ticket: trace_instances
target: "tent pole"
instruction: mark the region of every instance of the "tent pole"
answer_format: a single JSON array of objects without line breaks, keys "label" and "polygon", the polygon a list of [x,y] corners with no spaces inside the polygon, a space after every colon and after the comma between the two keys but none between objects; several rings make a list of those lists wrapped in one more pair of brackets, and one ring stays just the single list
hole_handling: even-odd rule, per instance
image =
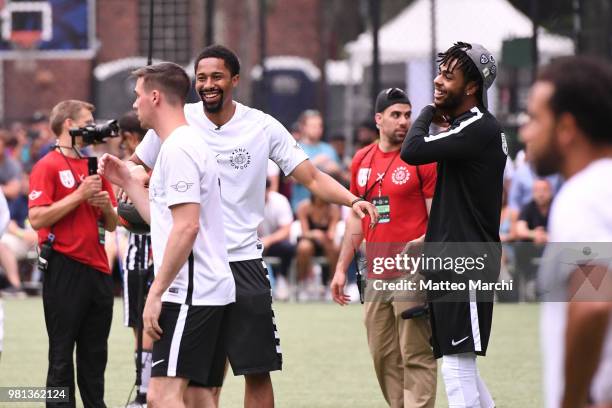
[{"label": "tent pole", "polygon": [[380,79],[380,67],[379,44],[380,14],[380,0],[370,0],[370,10],[372,26],[373,45],[372,54],[372,86],[371,90],[372,112],[374,111],[374,106],[377,95],[381,88]]},{"label": "tent pole", "polygon": [[437,73],[437,64],[436,60],[437,54],[437,47],[436,28],[437,24],[436,15],[436,0],[430,0],[430,4],[431,34],[431,70],[431,83],[433,83]]},{"label": "tent pole", "polygon": [[153,36],[154,14],[154,0],[150,0],[149,5],[149,25],[148,36],[149,34],[148,43],[148,54],[147,65],[151,65],[152,63],[153,47]]}]

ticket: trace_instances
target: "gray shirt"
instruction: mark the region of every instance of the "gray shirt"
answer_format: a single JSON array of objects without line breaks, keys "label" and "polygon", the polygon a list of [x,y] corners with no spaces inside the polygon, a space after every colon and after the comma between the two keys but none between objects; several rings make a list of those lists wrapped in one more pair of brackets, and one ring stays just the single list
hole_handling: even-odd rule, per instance
[{"label": "gray shirt", "polygon": [[20,164],[12,158],[5,155],[4,159],[0,163],[0,185],[4,185],[11,181],[15,179],[19,179],[22,171]]}]

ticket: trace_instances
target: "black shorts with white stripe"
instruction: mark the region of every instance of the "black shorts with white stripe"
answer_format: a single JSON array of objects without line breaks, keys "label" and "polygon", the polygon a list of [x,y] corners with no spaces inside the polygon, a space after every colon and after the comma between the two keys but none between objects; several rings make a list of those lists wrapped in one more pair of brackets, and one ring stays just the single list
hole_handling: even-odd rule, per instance
[{"label": "black shorts with white stripe", "polygon": [[222,385],[226,358],[225,341],[222,326],[226,306],[193,306],[167,302],[163,302],[159,320],[159,324],[163,332],[161,339],[153,343],[151,377],[179,377],[189,379],[191,385],[211,387],[217,387]]},{"label": "black shorts with white stripe", "polygon": [[[488,293],[482,296],[473,290],[465,290],[462,294],[466,298],[462,301],[434,301],[430,303],[430,321],[432,329],[432,346],[435,359],[443,356],[469,352],[482,356],[486,355],[492,325],[493,303],[489,298]],[[481,297],[487,299],[486,301],[481,301]]]},{"label": "black shorts with white stripe", "polygon": [[271,288],[267,269],[262,259],[255,259],[230,263],[236,286],[236,302],[227,306],[226,316],[224,320],[226,344],[228,356],[234,375],[243,375],[263,373],[282,369],[282,357],[279,337],[272,308]]}]

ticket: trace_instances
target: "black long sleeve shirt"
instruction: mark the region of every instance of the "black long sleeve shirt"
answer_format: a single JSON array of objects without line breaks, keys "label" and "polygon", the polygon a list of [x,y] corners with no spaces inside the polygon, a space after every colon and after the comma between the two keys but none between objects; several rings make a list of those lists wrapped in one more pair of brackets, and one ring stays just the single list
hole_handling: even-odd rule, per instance
[{"label": "black long sleeve shirt", "polygon": [[489,112],[479,107],[475,107],[453,119],[448,130],[435,135],[429,135],[429,129],[435,110],[434,106],[426,106],[413,124],[402,146],[401,159],[414,166],[437,161],[437,181],[425,241],[430,242],[499,242],[499,231],[503,184],[503,173],[506,162],[507,148],[504,135],[498,122]]}]

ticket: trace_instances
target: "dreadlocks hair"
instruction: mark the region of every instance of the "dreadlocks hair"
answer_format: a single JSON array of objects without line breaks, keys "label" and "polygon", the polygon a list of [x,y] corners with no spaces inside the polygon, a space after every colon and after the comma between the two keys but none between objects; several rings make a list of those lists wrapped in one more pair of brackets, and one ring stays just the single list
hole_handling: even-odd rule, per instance
[{"label": "dreadlocks hair", "polygon": [[476,93],[478,99],[482,104],[483,84],[482,77],[476,66],[467,54],[466,51],[472,48],[471,44],[463,42],[457,42],[447,50],[444,52],[438,53],[438,68],[443,64],[449,64],[450,62],[455,61],[455,65],[453,66],[451,71],[458,67],[463,73],[466,84],[473,81],[478,85],[478,89]]}]

